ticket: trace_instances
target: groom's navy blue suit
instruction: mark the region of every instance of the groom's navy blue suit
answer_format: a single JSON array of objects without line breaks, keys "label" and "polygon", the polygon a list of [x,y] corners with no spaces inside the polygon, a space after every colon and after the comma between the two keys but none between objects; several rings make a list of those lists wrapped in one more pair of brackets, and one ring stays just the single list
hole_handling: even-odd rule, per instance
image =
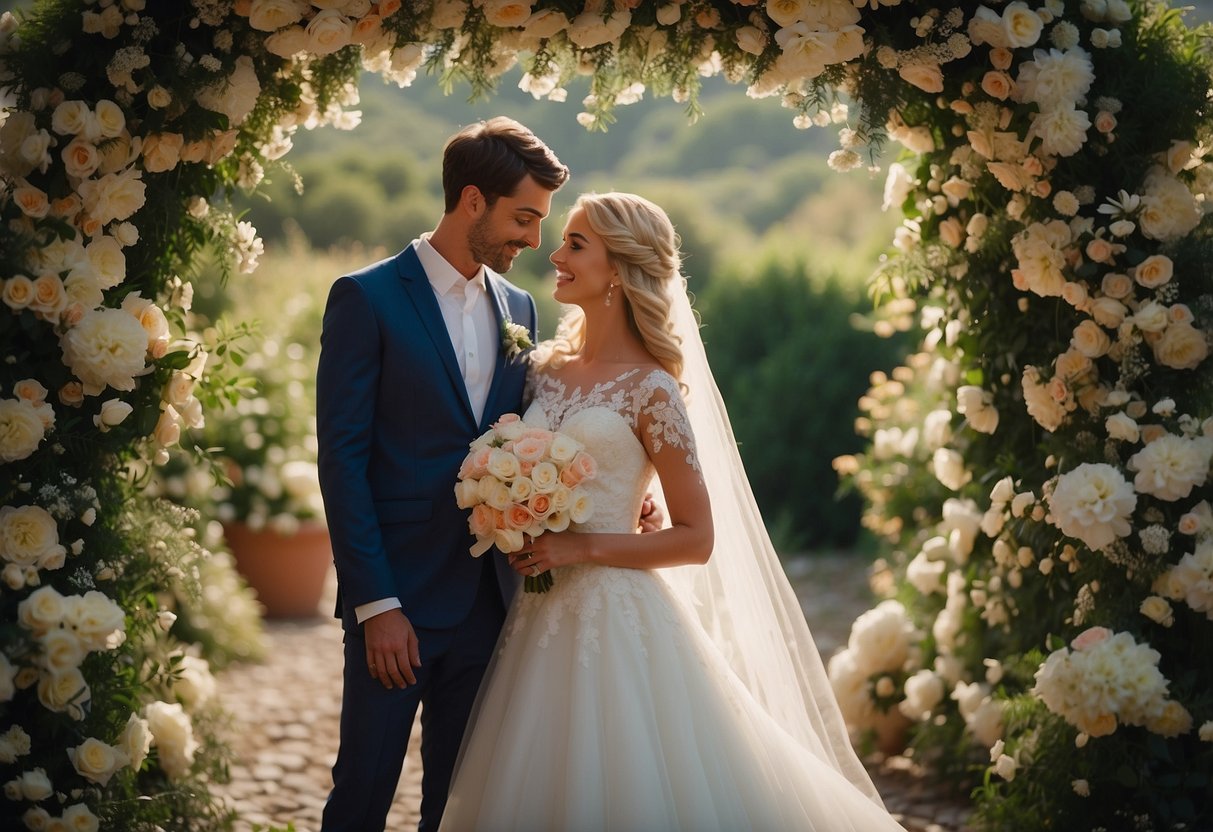
[{"label": "groom's navy blue suit", "polygon": [[[506,358],[499,325],[506,319],[527,326],[535,339],[536,313],[533,298],[486,268],[486,287],[499,329],[486,335],[498,355],[483,415],[475,417],[435,293],[412,245],[399,254],[335,281],[325,311],[317,384],[317,418],[320,477],[338,577],[337,613],[347,633],[340,746],[323,830],[381,830],[393,797],[418,703],[422,708],[423,800],[421,830],[435,829],[444,807],[450,776],[474,698],[518,579],[493,549],[482,559],[470,558],[467,513],[457,507],[453,490],[459,466],[471,442],[502,414],[521,408],[526,368],[524,360]],[[421,660],[416,685],[388,690],[368,673],[362,627],[354,615],[357,606],[395,596],[418,635]]]}]

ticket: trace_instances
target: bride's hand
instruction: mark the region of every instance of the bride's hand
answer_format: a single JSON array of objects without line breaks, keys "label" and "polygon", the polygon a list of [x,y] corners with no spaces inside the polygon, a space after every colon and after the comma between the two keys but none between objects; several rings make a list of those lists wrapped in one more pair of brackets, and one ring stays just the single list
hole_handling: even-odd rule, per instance
[{"label": "bride's hand", "polygon": [[585,562],[588,558],[586,535],[566,531],[557,533],[548,532],[536,538],[524,536],[524,547],[508,556],[511,567],[522,576],[536,576],[553,568]]}]

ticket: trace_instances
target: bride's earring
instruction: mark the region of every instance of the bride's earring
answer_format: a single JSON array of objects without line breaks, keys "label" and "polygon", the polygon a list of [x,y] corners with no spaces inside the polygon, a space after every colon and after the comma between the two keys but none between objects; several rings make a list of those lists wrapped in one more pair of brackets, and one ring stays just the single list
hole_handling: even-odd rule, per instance
[{"label": "bride's earring", "polygon": [[612,305],[612,292],[615,284],[608,284],[608,291],[606,295],[605,304],[608,307]]}]

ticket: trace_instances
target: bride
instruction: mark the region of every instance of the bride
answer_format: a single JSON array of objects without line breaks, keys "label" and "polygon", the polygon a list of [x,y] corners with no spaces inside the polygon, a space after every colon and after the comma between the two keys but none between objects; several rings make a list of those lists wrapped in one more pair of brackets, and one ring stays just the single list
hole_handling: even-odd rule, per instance
[{"label": "bride", "polygon": [[[563,432],[583,443],[599,465],[598,476],[587,483],[596,505],[590,520],[563,533],[541,535],[511,557],[511,565],[524,576],[551,571],[555,585],[545,594],[519,593],[511,609],[464,741],[441,830],[646,830],[899,830],[850,747],[841,717],[799,606],[761,523],[700,338],[680,270],[677,236],[665,212],[640,196],[612,193],[581,196],[569,216],[560,248],[550,257],[557,269],[556,299],[571,306],[555,339],[540,346],[533,359],[527,423]],[[649,534],[634,534],[642,501],[650,488],[664,495],[669,527]]]}]

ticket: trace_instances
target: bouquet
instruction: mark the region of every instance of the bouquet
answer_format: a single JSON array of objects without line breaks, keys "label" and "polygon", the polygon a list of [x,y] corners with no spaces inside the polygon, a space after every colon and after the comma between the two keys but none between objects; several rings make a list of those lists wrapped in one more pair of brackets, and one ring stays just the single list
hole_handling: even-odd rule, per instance
[{"label": "bouquet", "polygon": [[[572,523],[584,523],[592,516],[592,499],[581,483],[596,477],[597,464],[580,443],[565,434],[526,425],[516,413],[504,414],[488,431],[471,443],[469,453],[462,462],[455,487],[456,500],[460,508],[471,509],[469,528],[476,541],[469,551],[476,558],[493,546],[506,555],[522,549],[525,534],[535,538],[547,531],[561,532]],[[524,589],[529,592],[546,592],[554,582],[549,571],[525,578]]]}]

